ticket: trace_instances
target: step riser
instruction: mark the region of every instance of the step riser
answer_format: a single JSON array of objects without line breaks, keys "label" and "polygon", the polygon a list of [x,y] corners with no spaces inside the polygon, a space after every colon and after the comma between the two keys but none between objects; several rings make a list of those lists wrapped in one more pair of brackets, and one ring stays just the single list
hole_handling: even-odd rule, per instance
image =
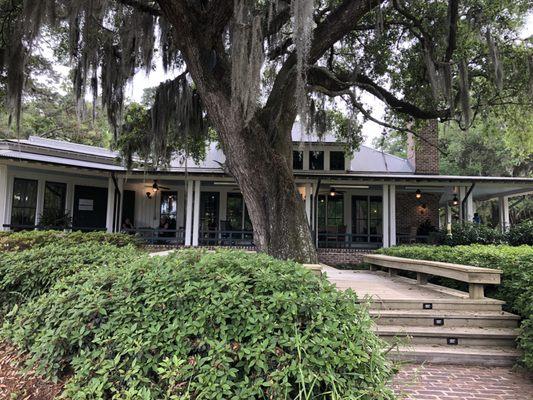
[{"label": "step riser", "polygon": [[509,367],[515,365],[517,361],[517,357],[510,356],[508,357],[504,356],[494,357],[496,356],[468,355],[446,354],[441,354],[437,355],[433,354],[427,354],[401,353],[389,352],[389,357],[396,360],[406,361],[420,363],[446,364],[469,365],[489,367]]},{"label": "step riser", "polygon": [[474,328],[478,327],[489,328],[515,328],[518,326],[518,322],[514,319],[491,319],[455,318],[444,318],[444,325],[440,326],[434,324],[434,317],[381,317],[377,316],[373,318],[378,325],[414,326],[432,327],[433,325],[437,329],[443,327],[470,327]]},{"label": "step riser", "polygon": [[[514,348],[516,347],[516,343],[515,339],[499,338],[491,338],[469,337],[463,338],[459,336],[457,345],[448,345],[449,347],[464,346],[473,346],[496,347],[505,347]],[[446,346],[447,344],[447,337],[416,336],[407,337],[398,335],[398,337],[401,343],[405,343],[429,345],[441,345]],[[378,335],[383,339],[389,342],[394,342],[398,340],[391,335]]]},{"label": "step riser", "polygon": [[[501,304],[480,304],[458,303],[432,303],[432,310],[444,310],[467,311],[481,312],[486,311],[501,311]],[[407,310],[424,311],[423,303],[413,302],[384,302],[380,303],[374,302],[369,305],[369,309],[376,310],[384,309],[387,310]]]}]

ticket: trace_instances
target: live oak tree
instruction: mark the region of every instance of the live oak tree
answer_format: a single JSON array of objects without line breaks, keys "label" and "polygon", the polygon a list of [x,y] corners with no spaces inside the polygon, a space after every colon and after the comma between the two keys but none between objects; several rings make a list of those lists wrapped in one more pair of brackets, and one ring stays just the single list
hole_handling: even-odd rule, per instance
[{"label": "live oak tree", "polygon": [[[182,72],[177,78],[163,83],[156,91],[151,112],[139,120],[151,133],[140,140],[130,142],[149,146],[153,160],[159,162],[170,156],[169,148],[205,138],[212,128],[227,158],[225,166],[241,188],[254,228],[254,239],[259,249],[280,258],[315,261],[316,255],[301,199],[293,178],[291,129],[297,116],[307,132],[324,132],[330,119],[326,111],[345,101],[350,121],[343,136],[357,145],[361,127],[357,118],[375,119],[360,101],[361,92],[368,92],[384,103],[399,121],[436,119],[455,122],[466,130],[481,110],[506,103],[510,98],[530,101],[533,85],[533,62],[530,43],[519,39],[518,31],[531,4],[526,0],[507,1],[475,0],[315,0],[70,0],[0,0],[3,18],[0,46],[0,61],[7,84],[7,102],[14,119],[18,121],[24,81],[24,63],[43,30],[56,29],[67,36],[65,43],[73,69],[73,86],[77,98],[82,99],[88,89],[101,98],[116,136],[120,138],[123,128],[124,86],[141,67],[150,72],[156,52],[166,68]],[[377,120],[386,127],[416,133],[410,123],[393,124]]]}]

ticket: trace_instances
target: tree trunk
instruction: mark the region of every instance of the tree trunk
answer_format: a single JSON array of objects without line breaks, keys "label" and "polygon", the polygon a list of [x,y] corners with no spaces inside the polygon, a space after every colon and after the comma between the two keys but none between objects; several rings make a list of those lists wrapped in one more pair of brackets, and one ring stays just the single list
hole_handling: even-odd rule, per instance
[{"label": "tree trunk", "polygon": [[[227,167],[239,185],[249,212],[254,232],[254,242],[259,250],[281,259],[290,259],[301,262],[316,262],[317,258],[305,212],[304,203],[296,187],[292,169],[292,145],[291,130],[296,114],[294,95],[294,77],[289,66],[284,66],[282,78],[277,80],[267,105],[256,113],[251,122],[245,123],[243,115],[232,106],[229,60],[225,59],[221,34],[214,34],[218,39],[214,40],[188,19],[183,3],[166,0],[158,0],[161,9],[174,26],[180,29],[179,46],[187,66],[209,116],[209,120],[215,129],[226,158]],[[213,69],[208,68],[208,59],[214,47],[220,57]]]}]

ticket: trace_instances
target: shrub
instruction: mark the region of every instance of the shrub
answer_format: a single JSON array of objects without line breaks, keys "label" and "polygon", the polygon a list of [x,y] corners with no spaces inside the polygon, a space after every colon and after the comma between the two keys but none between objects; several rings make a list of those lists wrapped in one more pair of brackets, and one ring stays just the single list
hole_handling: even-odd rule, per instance
[{"label": "shrub", "polygon": [[472,223],[466,223],[462,224],[453,224],[452,229],[452,234],[448,236],[446,230],[439,230],[437,243],[452,246],[476,244],[502,244],[505,240],[504,235],[498,230],[485,225]]},{"label": "shrub", "polygon": [[72,375],[65,387],[65,396],[74,399],[118,398],[125,399],[293,399],[297,398],[330,399],[385,399],[393,397],[385,386],[392,372],[382,350],[382,342],[372,331],[372,322],[367,312],[358,304],[354,293],[337,291],[331,284],[295,263],[279,261],[265,255],[228,251],[206,254],[195,251],[182,251],[173,256],[144,258],[124,267],[113,266],[92,271],[85,270],[58,283],[51,291],[12,313],[2,332],[24,351],[29,352],[29,364],[36,366],[38,372],[56,376],[66,372]]},{"label": "shrub", "polygon": [[46,292],[57,281],[62,278],[73,274],[86,267],[107,267],[111,264],[117,263],[122,264],[137,257],[140,252],[131,246],[121,248],[108,244],[89,242],[73,245],[60,242],[17,252],[0,252],[0,312],[4,312],[15,304],[25,302]]},{"label": "shrub", "polygon": [[133,244],[137,244],[136,238],[130,235],[119,233],[95,232],[79,232],[81,231],[68,232],[52,230],[46,231],[41,231],[33,230],[31,231],[9,232],[3,232],[0,236],[0,252],[5,251],[9,251],[24,250],[30,248],[44,246],[51,243],[56,243],[60,242],[66,245],[75,245],[87,242],[106,243],[115,245],[120,247]]},{"label": "shrub", "polygon": [[506,234],[506,238],[509,244],[513,246],[523,245],[524,244],[529,245],[533,245],[533,220],[527,220],[512,226]]},{"label": "shrub", "polygon": [[[523,317],[519,342],[524,351],[524,363],[529,368],[533,370],[533,247],[524,245],[516,247],[504,245],[471,245],[469,246],[401,246],[379,250],[380,253],[394,256],[456,263],[461,264],[500,269],[503,271],[501,284],[493,289],[490,295],[505,301],[510,311],[517,313]],[[446,279],[439,279],[438,283],[450,286]]]}]

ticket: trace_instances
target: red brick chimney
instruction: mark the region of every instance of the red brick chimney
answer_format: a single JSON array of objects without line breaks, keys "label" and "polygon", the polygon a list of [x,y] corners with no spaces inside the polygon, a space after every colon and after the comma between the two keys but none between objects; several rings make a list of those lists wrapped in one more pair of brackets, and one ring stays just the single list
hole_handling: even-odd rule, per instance
[{"label": "red brick chimney", "polygon": [[438,144],[438,123],[436,119],[425,122],[424,124],[418,131],[419,137],[415,137],[412,133],[408,133],[408,138],[407,142],[408,146],[407,151],[407,158],[414,169],[415,174],[439,174],[439,153],[437,148]]}]

